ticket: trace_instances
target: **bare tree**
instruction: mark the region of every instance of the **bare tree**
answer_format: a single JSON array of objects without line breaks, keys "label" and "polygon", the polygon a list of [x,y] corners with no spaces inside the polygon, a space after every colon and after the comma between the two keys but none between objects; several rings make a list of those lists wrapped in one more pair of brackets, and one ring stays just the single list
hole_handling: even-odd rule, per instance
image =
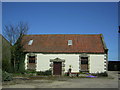
[{"label": "bare tree", "polygon": [[20,22],[16,25],[11,24],[9,25],[5,25],[3,33],[4,33],[4,35],[6,38],[11,44],[12,45],[11,50],[11,63],[13,67],[13,69],[14,73],[17,69],[18,72],[20,68],[20,61],[23,61],[20,59],[24,59],[22,58],[24,54],[23,49],[23,45],[21,45],[21,40],[23,35],[24,36],[26,33],[27,35],[27,32],[29,28],[28,29],[28,24],[23,22]]},{"label": "bare tree", "polygon": [[11,24],[9,25],[5,25],[3,33],[4,35],[12,45],[14,45],[20,36],[25,35],[27,32],[29,28],[28,29],[28,24],[23,22],[20,22],[16,25]]}]

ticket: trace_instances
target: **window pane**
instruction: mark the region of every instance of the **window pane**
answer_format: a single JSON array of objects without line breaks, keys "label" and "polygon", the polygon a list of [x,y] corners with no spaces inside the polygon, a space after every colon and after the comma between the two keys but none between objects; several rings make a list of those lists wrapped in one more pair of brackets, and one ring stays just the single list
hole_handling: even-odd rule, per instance
[{"label": "window pane", "polygon": [[81,64],[88,64],[88,57],[81,57]]},{"label": "window pane", "polygon": [[29,63],[35,63],[35,56],[29,56]]}]

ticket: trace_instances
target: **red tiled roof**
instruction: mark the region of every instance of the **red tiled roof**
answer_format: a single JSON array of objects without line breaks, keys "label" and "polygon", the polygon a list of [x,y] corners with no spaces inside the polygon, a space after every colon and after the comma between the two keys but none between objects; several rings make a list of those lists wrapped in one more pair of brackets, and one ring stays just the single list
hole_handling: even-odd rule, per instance
[{"label": "red tiled roof", "polygon": [[[104,53],[105,51],[102,39],[102,35],[101,34],[89,35],[73,34],[57,34],[59,35],[55,34],[47,34],[45,35],[27,35],[23,36],[22,42],[24,42],[25,53],[26,52],[36,52],[51,53],[49,52],[54,53]],[[72,45],[70,46],[68,46],[68,40],[72,40]],[[30,40],[34,40],[33,41],[32,45],[28,45],[28,43]]]}]

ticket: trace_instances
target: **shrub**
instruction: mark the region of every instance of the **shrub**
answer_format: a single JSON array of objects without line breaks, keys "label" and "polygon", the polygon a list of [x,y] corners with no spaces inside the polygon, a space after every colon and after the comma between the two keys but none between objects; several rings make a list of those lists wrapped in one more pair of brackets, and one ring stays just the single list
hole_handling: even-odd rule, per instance
[{"label": "shrub", "polygon": [[51,75],[51,70],[47,70],[45,71],[41,71],[37,72],[37,75]]},{"label": "shrub", "polygon": [[67,72],[63,75],[65,76],[69,76],[69,73]]},{"label": "shrub", "polygon": [[98,76],[102,76],[107,77],[108,75],[108,73],[106,72],[102,72],[104,73],[99,73]]},{"label": "shrub", "polygon": [[28,74],[32,74],[37,72],[34,70],[26,70],[25,73]]},{"label": "shrub", "polygon": [[2,71],[2,81],[10,81],[14,78],[12,78],[12,74],[9,73],[5,71]]},{"label": "shrub", "polygon": [[11,63],[10,64],[10,59],[9,59],[6,57],[5,56],[2,60],[2,70],[6,71],[10,73],[12,72]]},{"label": "shrub", "polygon": [[101,72],[103,73],[92,74],[92,75],[100,77],[107,77],[108,75],[108,73],[106,72]]}]

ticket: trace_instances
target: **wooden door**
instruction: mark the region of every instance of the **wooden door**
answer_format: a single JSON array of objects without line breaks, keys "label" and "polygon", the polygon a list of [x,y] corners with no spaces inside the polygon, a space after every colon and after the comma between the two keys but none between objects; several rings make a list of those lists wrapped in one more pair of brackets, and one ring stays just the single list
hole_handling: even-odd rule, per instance
[{"label": "wooden door", "polygon": [[62,69],[62,63],[60,62],[53,62],[53,75],[61,75]]},{"label": "wooden door", "polygon": [[81,71],[88,71],[88,57],[81,57]]}]

